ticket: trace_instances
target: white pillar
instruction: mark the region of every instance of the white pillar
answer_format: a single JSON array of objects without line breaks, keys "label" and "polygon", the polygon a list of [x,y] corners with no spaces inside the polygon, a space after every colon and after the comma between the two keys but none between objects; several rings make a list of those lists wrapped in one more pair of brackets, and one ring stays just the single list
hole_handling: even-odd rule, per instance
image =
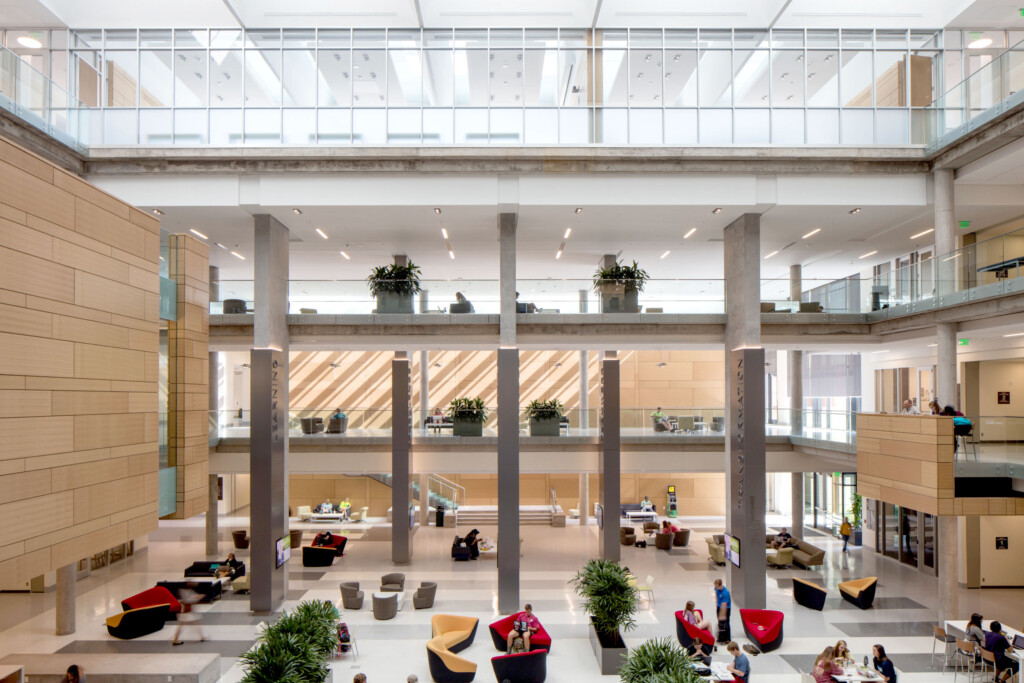
[{"label": "white pillar", "polygon": [[802,267],[799,263],[790,267],[790,300],[798,302],[801,301],[802,289]]},{"label": "white pillar", "polygon": [[580,526],[587,526],[589,522],[589,473],[582,471],[579,475],[579,484],[578,507],[580,515]]},{"label": "white pillar", "polygon": [[803,406],[803,375],[804,355],[802,350],[788,351],[788,379],[790,402],[790,414],[791,434],[799,436],[802,432]]},{"label": "white pillar", "polygon": [[59,567],[56,571],[56,635],[68,635],[76,632],[76,586],[77,562]]},{"label": "white pillar", "polygon": [[934,275],[937,283],[937,291],[939,295],[948,294],[957,290],[957,275],[963,265],[958,259],[946,261],[944,255],[958,249],[955,221],[954,171],[950,169],[936,169],[934,173],[934,242],[935,252],[933,256],[936,267]]},{"label": "white pillar", "polygon": [[951,405],[957,407],[956,387],[957,383],[957,325],[953,323],[938,323],[936,327],[937,349],[936,384],[937,400],[941,406]]}]

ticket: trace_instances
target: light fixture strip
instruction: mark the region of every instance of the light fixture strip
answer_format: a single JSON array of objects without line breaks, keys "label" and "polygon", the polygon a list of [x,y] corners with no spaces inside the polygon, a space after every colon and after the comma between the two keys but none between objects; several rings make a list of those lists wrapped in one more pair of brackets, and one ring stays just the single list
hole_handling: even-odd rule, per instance
[{"label": "light fixture strip", "polygon": [[877,254],[879,252],[876,250],[874,250],[859,256],[859,259],[863,259]]},{"label": "light fixture strip", "polygon": [[821,232],[821,228],[817,228],[813,230],[804,235],[803,235],[802,239],[807,239]]},{"label": "light fixture strip", "polygon": [[771,252],[764,257],[764,260],[767,260],[771,258],[779,253],[779,249]]},{"label": "light fixture strip", "polygon": [[441,230],[442,236],[445,240],[448,240],[449,236],[448,232],[445,227],[444,229],[442,226]]},{"label": "light fixture strip", "polygon": [[934,228],[931,228],[918,233],[911,236],[911,239],[916,239],[924,236],[930,233],[934,232]]},{"label": "light fixture strip", "polygon": [[661,254],[660,259],[661,260],[665,259],[671,252],[670,250],[666,250]]},{"label": "light fixture strip", "polygon": [[697,227],[693,227],[684,235],[683,239],[687,239],[693,235],[697,231]]},{"label": "light fixture strip", "polygon": [[565,231],[563,236],[563,240],[567,240],[570,236],[572,232],[572,227],[567,227]]},{"label": "light fixture strip", "polygon": [[244,256],[239,253],[235,251],[231,251],[230,253],[241,260],[246,260]]},{"label": "light fixture strip", "polygon": [[328,239],[328,235],[320,228],[316,228],[315,230],[319,236],[321,236],[324,240]]},{"label": "light fixture strip", "polygon": [[208,240],[208,236],[197,230],[193,228],[189,230],[191,232],[197,236],[204,240]]},{"label": "light fixture strip", "polygon": [[339,253],[347,260],[350,260],[350,258],[349,254],[344,251],[340,251]]}]

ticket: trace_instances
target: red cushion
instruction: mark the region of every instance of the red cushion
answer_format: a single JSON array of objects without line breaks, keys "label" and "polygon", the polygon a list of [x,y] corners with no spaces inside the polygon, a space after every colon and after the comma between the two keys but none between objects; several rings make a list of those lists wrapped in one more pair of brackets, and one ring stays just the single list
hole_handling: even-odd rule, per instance
[{"label": "red cushion", "polygon": [[171,592],[167,589],[161,586],[156,586],[121,601],[122,607],[125,611],[162,604],[170,604],[170,612],[178,614],[181,610],[181,605]]},{"label": "red cushion", "polygon": [[[701,629],[685,620],[683,615],[686,611],[677,611],[675,614],[677,621],[682,624],[687,634],[695,641],[699,641],[709,645],[714,646],[715,642],[715,636],[708,630]],[[694,613],[702,619],[703,615],[701,610],[694,609]]]},{"label": "red cushion", "polygon": [[343,536],[335,534],[331,534],[331,542],[326,544],[318,543],[315,538],[311,546],[316,547],[332,547],[336,548],[341,546],[342,544],[347,538]]},{"label": "red cushion", "polygon": [[[520,612],[501,619],[491,624],[490,629],[498,635],[502,641],[505,641],[512,629],[514,621],[523,616],[526,612]],[[545,649],[549,649],[551,645],[551,638],[538,619],[538,631],[530,636],[531,649],[541,648]]]},{"label": "red cushion", "polygon": [[770,643],[776,639],[782,627],[784,614],[779,611],[769,610],[741,609],[740,614],[747,632],[761,644]]}]

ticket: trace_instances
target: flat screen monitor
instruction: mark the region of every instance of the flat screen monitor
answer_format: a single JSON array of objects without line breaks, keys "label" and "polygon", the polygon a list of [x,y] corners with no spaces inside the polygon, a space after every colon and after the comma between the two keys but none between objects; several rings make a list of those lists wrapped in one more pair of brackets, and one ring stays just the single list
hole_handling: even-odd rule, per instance
[{"label": "flat screen monitor", "polygon": [[738,569],[741,565],[740,554],[740,540],[737,538],[727,534],[724,535],[725,553],[726,559],[736,566]]},{"label": "flat screen monitor", "polygon": [[284,563],[290,559],[290,536],[285,536],[276,540],[276,567],[281,567]]},{"label": "flat screen monitor", "polygon": [[595,515],[599,529],[599,530],[603,530],[604,524],[604,509],[602,505],[595,503]]},{"label": "flat screen monitor", "polygon": [[1016,634],[1013,639],[1013,649],[1019,649],[1024,650],[1024,635]]}]

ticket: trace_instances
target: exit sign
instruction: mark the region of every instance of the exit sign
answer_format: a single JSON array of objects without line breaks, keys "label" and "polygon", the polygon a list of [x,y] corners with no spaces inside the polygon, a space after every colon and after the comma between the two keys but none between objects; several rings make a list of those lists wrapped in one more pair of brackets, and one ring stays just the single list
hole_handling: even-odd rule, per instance
[{"label": "exit sign", "polygon": [[969,344],[969,339],[965,338],[958,340],[958,345],[961,346],[968,346]]},{"label": "exit sign", "polygon": [[966,229],[970,227],[971,222],[967,220],[962,220],[958,223],[961,229]]}]

